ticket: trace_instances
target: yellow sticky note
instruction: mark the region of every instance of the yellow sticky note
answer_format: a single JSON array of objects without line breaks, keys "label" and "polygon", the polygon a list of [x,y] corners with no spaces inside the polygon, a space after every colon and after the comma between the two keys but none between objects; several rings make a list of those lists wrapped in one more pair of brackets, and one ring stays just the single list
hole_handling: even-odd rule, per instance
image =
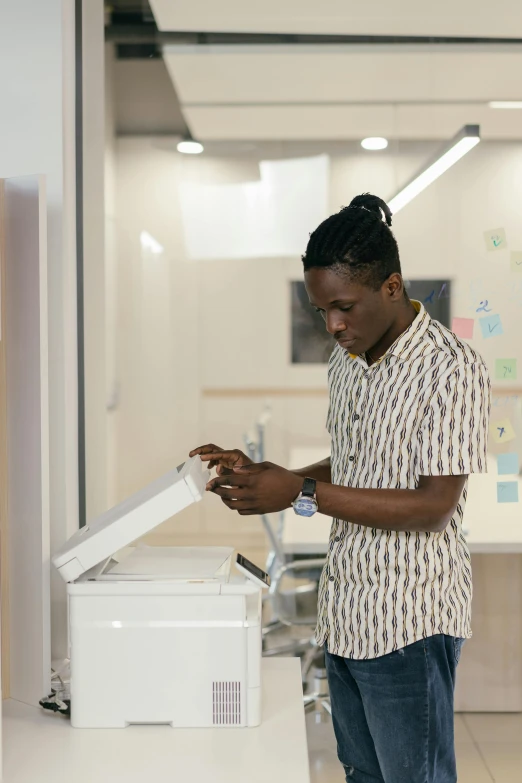
[{"label": "yellow sticky note", "polygon": [[516,437],[513,427],[509,418],[504,418],[504,419],[496,421],[492,423],[492,433],[494,441],[497,443],[503,444],[512,440]]},{"label": "yellow sticky note", "polygon": [[511,265],[511,272],[522,275],[522,251],[512,251],[510,255]]},{"label": "yellow sticky note", "polygon": [[502,227],[484,232],[484,238],[487,251],[493,251],[503,249],[507,247],[507,243],[505,230]]}]

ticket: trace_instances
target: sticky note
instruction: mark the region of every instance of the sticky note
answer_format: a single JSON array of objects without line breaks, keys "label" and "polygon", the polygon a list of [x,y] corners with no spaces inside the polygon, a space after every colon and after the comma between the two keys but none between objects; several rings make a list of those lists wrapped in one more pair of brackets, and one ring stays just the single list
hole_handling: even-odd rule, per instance
[{"label": "sticky note", "polygon": [[522,251],[513,251],[510,256],[511,264],[511,272],[522,275]]},{"label": "sticky note", "polygon": [[512,452],[497,455],[497,471],[499,475],[515,475],[519,473],[520,467],[518,452]]},{"label": "sticky note", "polygon": [[474,330],[474,319],[464,318],[453,318],[452,323],[452,332],[459,337],[466,339],[472,339]]},{"label": "sticky note", "polygon": [[498,336],[503,334],[503,330],[500,315],[498,314],[480,318],[479,321],[483,337],[485,339]]},{"label": "sticky note", "polygon": [[500,250],[507,247],[507,243],[505,231],[502,227],[484,232],[484,238],[487,250],[490,251]]},{"label": "sticky note", "polygon": [[519,501],[518,486],[518,481],[512,481],[510,482],[497,482],[497,501],[500,503],[515,503]]},{"label": "sticky note", "polygon": [[516,435],[510,420],[509,418],[504,418],[504,419],[493,422],[491,426],[492,428],[492,434],[496,443],[505,443],[515,439]]},{"label": "sticky note", "polygon": [[513,357],[508,359],[497,359],[495,367],[495,378],[501,380],[513,380],[517,378],[517,360]]}]

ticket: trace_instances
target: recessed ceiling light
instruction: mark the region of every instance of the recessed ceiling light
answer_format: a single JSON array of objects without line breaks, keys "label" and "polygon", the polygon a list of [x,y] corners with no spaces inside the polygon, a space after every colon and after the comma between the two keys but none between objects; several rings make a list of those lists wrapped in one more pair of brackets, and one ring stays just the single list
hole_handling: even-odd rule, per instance
[{"label": "recessed ceiling light", "polygon": [[361,140],[361,145],[364,149],[369,150],[381,150],[387,148],[388,144],[388,139],[381,137],[369,137]]},{"label": "recessed ceiling light", "polygon": [[522,109],[522,101],[489,101],[489,107],[495,109]]},{"label": "recessed ceiling light", "polygon": [[202,144],[192,139],[183,139],[177,144],[177,148],[178,152],[185,154],[199,154],[203,152],[204,148]]}]

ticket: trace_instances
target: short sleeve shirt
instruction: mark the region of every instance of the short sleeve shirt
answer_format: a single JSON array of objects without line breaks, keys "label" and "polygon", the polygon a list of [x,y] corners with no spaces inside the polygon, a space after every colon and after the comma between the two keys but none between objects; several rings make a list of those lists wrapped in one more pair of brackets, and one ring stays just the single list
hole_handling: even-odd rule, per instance
[{"label": "short sleeve shirt", "polygon": [[[487,369],[480,355],[429,315],[420,303],[413,302],[419,315],[377,364],[369,366],[363,357],[351,355],[337,344],[329,362],[330,401],[327,426],[331,436],[332,484],[357,488],[416,489],[420,476],[464,475],[486,472],[488,427],[490,406],[490,383]],[[337,519],[333,519],[327,561],[320,581],[317,638],[332,654],[359,659],[377,658],[426,637],[440,633],[465,638],[471,636],[470,617],[472,591],[470,555],[461,529],[467,494],[467,481],[452,519],[443,532],[398,532],[363,526]]]}]

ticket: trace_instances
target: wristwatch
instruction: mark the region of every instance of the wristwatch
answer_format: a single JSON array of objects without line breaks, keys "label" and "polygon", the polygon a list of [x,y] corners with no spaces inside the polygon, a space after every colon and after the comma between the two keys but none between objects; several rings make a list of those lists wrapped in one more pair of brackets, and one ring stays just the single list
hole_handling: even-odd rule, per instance
[{"label": "wristwatch", "polygon": [[311,478],[305,478],[301,492],[292,504],[295,513],[300,516],[309,517],[313,516],[318,510],[318,506],[316,498],[316,480]]}]

